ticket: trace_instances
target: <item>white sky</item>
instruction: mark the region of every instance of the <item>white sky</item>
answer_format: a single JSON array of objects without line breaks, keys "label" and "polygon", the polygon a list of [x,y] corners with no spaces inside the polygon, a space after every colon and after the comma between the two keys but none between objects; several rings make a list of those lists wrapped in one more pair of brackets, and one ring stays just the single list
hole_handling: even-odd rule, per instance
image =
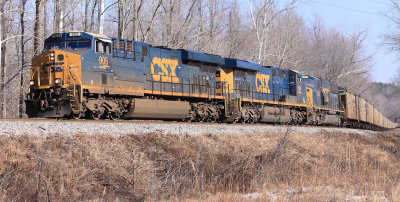
[{"label": "white sky", "polygon": [[[389,31],[389,20],[383,15],[392,12],[391,4],[390,0],[304,0],[300,7],[297,8],[297,12],[301,15],[304,16],[307,23],[312,23],[317,15],[320,18],[325,26],[335,28],[344,33],[350,34],[357,30],[361,31],[367,29],[368,33],[368,37],[365,42],[366,50],[366,55],[374,55],[371,76],[372,81],[384,82],[388,82],[392,79],[396,69],[400,67],[399,54],[391,53],[386,48],[379,45],[383,42],[382,35]],[[284,2],[288,0],[283,0]]]}]

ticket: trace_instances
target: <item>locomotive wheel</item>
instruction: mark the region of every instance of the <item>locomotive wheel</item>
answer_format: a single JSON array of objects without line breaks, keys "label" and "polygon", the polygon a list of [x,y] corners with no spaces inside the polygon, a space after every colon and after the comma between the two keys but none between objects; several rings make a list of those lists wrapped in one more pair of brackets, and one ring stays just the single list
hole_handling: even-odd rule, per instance
[{"label": "locomotive wheel", "polygon": [[116,120],[120,118],[120,117],[119,113],[115,112],[111,113],[109,113],[108,116],[109,119],[112,120]]},{"label": "locomotive wheel", "polygon": [[253,124],[255,123],[255,118],[252,116],[251,116],[248,121],[248,123]]},{"label": "locomotive wheel", "polygon": [[91,113],[92,119],[97,120],[99,120],[101,118],[101,114],[97,113]]},{"label": "locomotive wheel", "polygon": [[217,122],[217,118],[214,116],[210,115],[207,121],[207,122],[216,123]]},{"label": "locomotive wheel", "polygon": [[77,114],[72,113],[71,117],[76,120],[80,119],[82,117],[82,113],[80,112]]},{"label": "locomotive wheel", "polygon": [[190,117],[188,117],[183,120],[186,122],[190,122],[195,121],[196,117],[196,115],[195,111],[190,111],[189,116]]}]

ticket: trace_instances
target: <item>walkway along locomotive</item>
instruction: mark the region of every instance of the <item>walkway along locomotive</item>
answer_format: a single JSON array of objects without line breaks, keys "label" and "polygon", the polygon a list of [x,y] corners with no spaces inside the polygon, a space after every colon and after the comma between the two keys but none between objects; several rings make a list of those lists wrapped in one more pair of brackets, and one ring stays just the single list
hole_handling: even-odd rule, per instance
[{"label": "walkway along locomotive", "polygon": [[258,122],[321,125],[337,125],[378,129],[397,127],[367,101],[329,81],[302,74],[292,70],[275,67],[263,66],[253,62],[223,57],[191,50],[157,47],[144,43],[85,32],[70,32],[68,33],[55,33],[45,40],[44,52],[32,60],[30,87],[26,102],[26,110],[29,117],[50,117],[54,118],[67,117],[79,118],[84,117],[118,119],[165,119],[207,122],[240,122],[249,123]]}]

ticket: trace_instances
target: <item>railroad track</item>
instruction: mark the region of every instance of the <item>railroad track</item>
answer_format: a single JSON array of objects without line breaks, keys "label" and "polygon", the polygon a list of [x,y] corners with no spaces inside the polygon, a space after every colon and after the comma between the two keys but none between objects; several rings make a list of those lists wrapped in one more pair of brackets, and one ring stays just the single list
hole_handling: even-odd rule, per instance
[{"label": "railroad track", "polygon": [[371,136],[375,136],[383,132],[345,128],[318,126],[277,125],[256,123],[257,124],[245,124],[239,123],[231,124],[227,123],[191,122],[164,121],[160,120],[87,120],[83,119],[77,120],[53,119],[37,119],[25,118],[23,119],[0,119],[0,135],[36,135],[40,136],[65,135],[85,134],[90,135],[110,135],[114,136],[133,135],[143,135],[151,133],[156,133],[176,135],[206,135],[210,134],[217,135],[227,135],[264,134],[285,133],[289,128],[293,133],[312,134],[330,132],[328,133],[355,134]]},{"label": "railroad track", "polygon": [[189,122],[177,121],[155,120],[148,120],[140,119],[126,120],[120,119],[116,120],[102,119],[98,120],[88,119],[60,119],[38,118],[17,118],[1,119],[0,117],[0,121],[8,121],[31,122],[62,122],[85,123],[95,123],[99,124],[104,123],[120,123],[133,124],[131,123],[140,124],[168,124],[201,125],[211,125],[234,126],[245,126],[243,127],[250,126],[270,126],[285,127],[318,128],[324,129],[325,128],[332,128],[343,129],[343,127],[331,126],[326,126],[304,125],[294,125],[282,124],[260,123],[255,123],[251,124],[247,123],[224,123],[202,122]]}]

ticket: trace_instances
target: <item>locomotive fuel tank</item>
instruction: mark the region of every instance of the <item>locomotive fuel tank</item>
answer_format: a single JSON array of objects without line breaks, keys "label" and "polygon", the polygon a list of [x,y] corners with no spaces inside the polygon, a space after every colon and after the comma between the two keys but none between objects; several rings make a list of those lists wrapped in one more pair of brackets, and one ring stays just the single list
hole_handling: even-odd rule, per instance
[{"label": "locomotive fuel tank", "polygon": [[128,112],[123,118],[134,118],[157,119],[184,119],[189,116],[189,112],[191,108],[189,102],[179,101],[158,100],[148,99],[133,99],[130,110]]},{"label": "locomotive fuel tank", "polygon": [[261,117],[260,122],[271,123],[286,123],[290,122],[290,110],[288,109],[273,107],[264,107],[261,111]]}]

